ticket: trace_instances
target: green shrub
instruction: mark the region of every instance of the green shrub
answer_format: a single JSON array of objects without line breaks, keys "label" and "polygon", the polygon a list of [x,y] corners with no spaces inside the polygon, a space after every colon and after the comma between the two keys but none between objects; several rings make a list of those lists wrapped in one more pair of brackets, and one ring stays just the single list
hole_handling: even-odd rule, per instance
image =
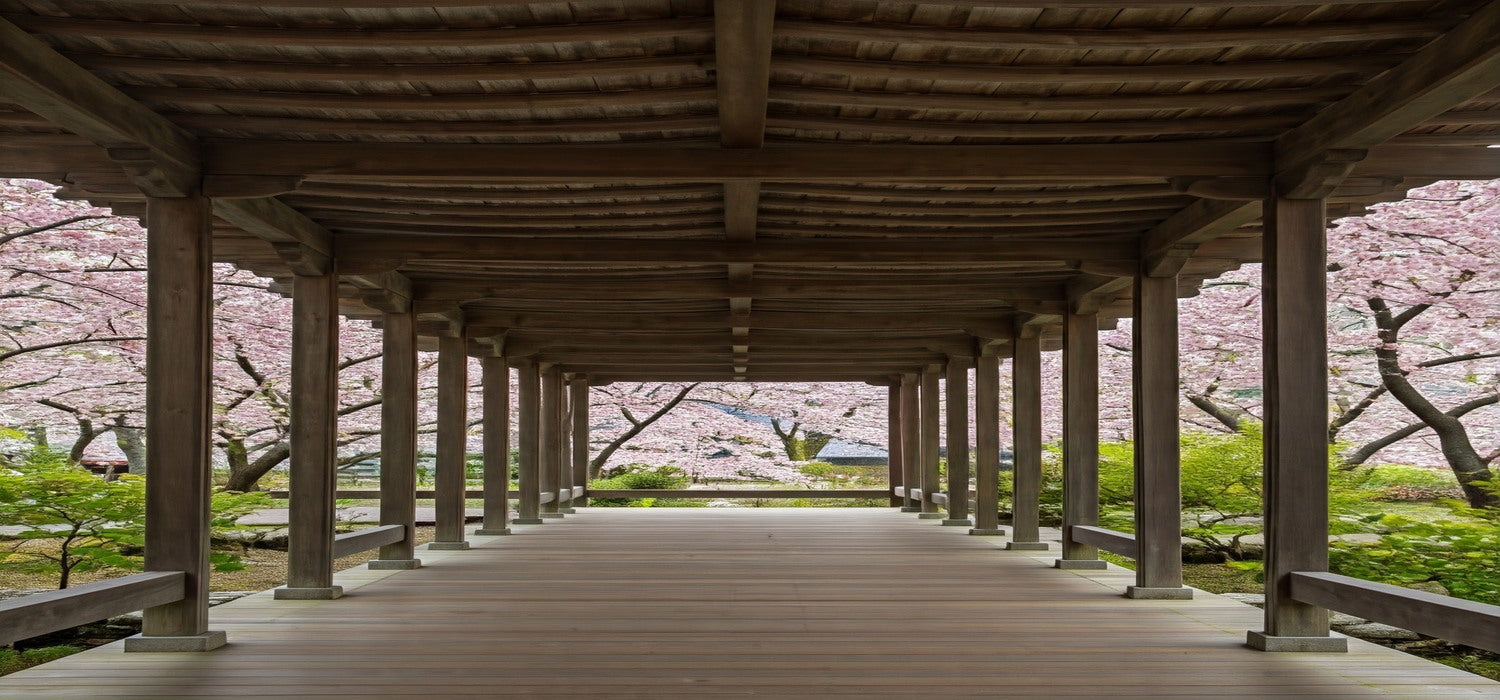
[{"label": "green shrub", "polygon": [[[683,470],[672,466],[654,466],[637,464],[614,469],[608,478],[592,480],[589,485],[590,489],[613,490],[642,489],[686,489],[691,480]],[[590,505],[604,507],[650,507],[657,499],[597,498],[590,498]]]},{"label": "green shrub", "polygon": [[1455,518],[1426,522],[1395,514],[1373,514],[1363,519],[1383,536],[1375,543],[1333,542],[1330,551],[1330,569],[1336,573],[1379,582],[1401,585],[1436,583],[1453,596],[1500,606],[1500,569],[1496,568],[1496,553],[1500,551],[1500,511],[1469,508],[1463,501],[1451,500],[1444,502]]},{"label": "green shrub", "polygon": [[80,647],[63,645],[21,650],[0,648],[0,677],[70,655],[85,650]]}]

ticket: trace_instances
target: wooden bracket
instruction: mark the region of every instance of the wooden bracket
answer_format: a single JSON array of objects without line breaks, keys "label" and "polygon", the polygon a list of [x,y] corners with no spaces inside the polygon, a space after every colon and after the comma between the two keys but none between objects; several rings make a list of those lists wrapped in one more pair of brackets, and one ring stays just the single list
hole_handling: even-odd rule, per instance
[{"label": "wooden bracket", "polygon": [[164,158],[147,147],[119,147],[106,149],[109,158],[122,167],[127,178],[148,196],[161,197],[185,197],[198,192],[200,187],[200,177],[198,173],[164,164]]},{"label": "wooden bracket", "polygon": [[297,175],[260,176],[256,175],[210,175],[203,178],[202,187],[204,196],[219,198],[254,198],[274,196],[294,192],[305,178]]},{"label": "wooden bracket", "polygon": [[1271,182],[1265,177],[1176,177],[1169,180],[1170,185],[1176,191],[1204,199],[1219,200],[1262,200],[1271,194]]},{"label": "wooden bracket", "polygon": [[1278,173],[1274,182],[1276,195],[1290,199],[1320,199],[1328,196],[1345,180],[1356,165],[1368,155],[1368,149],[1333,149],[1323,153],[1321,157],[1310,162]]},{"label": "wooden bracket", "polygon": [[330,274],[333,269],[333,259],[326,254],[300,243],[278,243],[271,244],[279,256],[295,274],[307,276],[318,276]]}]

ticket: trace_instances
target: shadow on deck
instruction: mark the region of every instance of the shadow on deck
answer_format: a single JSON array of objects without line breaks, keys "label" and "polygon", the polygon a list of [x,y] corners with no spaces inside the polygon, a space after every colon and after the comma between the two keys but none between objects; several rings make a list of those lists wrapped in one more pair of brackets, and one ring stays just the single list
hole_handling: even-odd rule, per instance
[{"label": "shadow on deck", "polygon": [[274,601],[268,591],[213,609],[214,628],[227,630],[231,645],[207,654],[126,654],[115,643],[0,679],[0,696],[33,698],[170,697],[340,697],[567,696],[848,695],[1062,697],[1500,697],[1500,684],[1354,639],[1347,654],[1271,654],[1244,648],[1245,630],[1260,627],[1258,609],[1202,592],[1192,601],[1125,600],[1120,594],[1134,578],[1127,571],[1062,571],[1049,568],[1055,553],[998,551],[999,538],[979,537],[883,509],[584,509],[564,521],[517,529],[510,537],[472,537],[472,551],[419,553],[427,567],[405,572],[350,570],[337,576],[347,595],[335,601]]}]

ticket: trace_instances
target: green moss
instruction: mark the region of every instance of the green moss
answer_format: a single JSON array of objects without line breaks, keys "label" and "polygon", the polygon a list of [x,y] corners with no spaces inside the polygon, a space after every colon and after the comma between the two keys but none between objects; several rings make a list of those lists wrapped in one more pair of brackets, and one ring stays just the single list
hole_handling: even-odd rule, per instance
[{"label": "green moss", "polygon": [[82,651],[82,647],[64,645],[22,650],[0,649],[0,676],[10,674]]}]

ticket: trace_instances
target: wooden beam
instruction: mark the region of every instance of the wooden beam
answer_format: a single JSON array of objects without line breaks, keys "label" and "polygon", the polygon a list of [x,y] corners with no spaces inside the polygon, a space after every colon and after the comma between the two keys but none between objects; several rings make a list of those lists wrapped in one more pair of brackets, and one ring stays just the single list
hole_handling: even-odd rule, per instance
[{"label": "wooden beam", "polygon": [[370,234],[339,241],[340,260],[348,260],[348,267],[368,267],[365,273],[385,271],[372,268],[422,261],[460,261],[473,264],[502,263],[575,262],[648,265],[753,263],[758,264],[826,265],[940,263],[973,265],[986,263],[1060,261],[1083,259],[1134,262],[1138,254],[1136,245],[1125,242],[1073,242],[1050,240],[957,240],[940,242],[900,240],[778,240],[743,245],[711,240],[621,240],[576,238],[560,239],[527,239],[484,235],[432,237]]},{"label": "wooden beam", "polygon": [[0,18],[0,92],[9,100],[61,127],[110,150],[113,158],[124,165],[132,180],[148,194],[163,196],[181,196],[196,192],[199,178],[198,143],[190,134],[62,56],[17,25]]},{"label": "wooden beam", "polygon": [[[281,110],[379,110],[383,112],[405,112],[519,110],[588,109],[624,106],[654,106],[684,103],[711,103],[715,98],[714,87],[689,85],[629,90],[599,90],[556,92],[483,92],[428,94],[349,93],[331,92],[213,89],[173,87],[125,87],[120,89],[129,97],[148,103],[245,106]],[[373,69],[367,80],[390,81]],[[456,78],[433,75],[429,79],[448,81]],[[492,74],[485,80],[496,80]]]},{"label": "wooden beam", "polygon": [[718,107],[721,144],[730,148],[759,148],[763,142],[766,119],[767,93],[770,81],[773,28],[776,12],[776,3],[770,0],[714,0],[714,22]]},{"label": "wooden beam", "polygon": [[407,531],[403,525],[380,525],[333,536],[333,558],[340,558],[407,540]]},{"label": "wooden beam", "polygon": [[903,493],[904,500],[902,512],[921,512],[922,503],[916,499],[913,492],[921,486],[922,475],[920,376],[918,372],[902,372],[900,377],[901,411],[901,439],[903,474],[903,482],[906,489]]},{"label": "wooden beam", "polygon": [[1402,133],[1428,119],[1493,90],[1500,82],[1500,43],[1494,40],[1500,33],[1500,2],[1489,2],[1400,64],[1360,87],[1354,94],[1323,110],[1298,127],[1280,136],[1275,143],[1276,168],[1279,176],[1321,159],[1327,152],[1346,149],[1368,149]]},{"label": "wooden beam", "polygon": [[920,374],[920,466],[919,483],[924,496],[921,502],[921,517],[939,518],[938,504],[931,496],[942,489],[939,470],[940,426],[940,379],[942,371],[942,365],[927,365]]},{"label": "wooden beam", "polygon": [[873,272],[866,276],[844,280],[794,280],[754,278],[743,289],[727,280],[658,277],[624,280],[612,277],[592,277],[585,272],[565,277],[504,277],[474,280],[434,279],[416,283],[414,293],[426,303],[467,302],[489,298],[504,300],[662,300],[717,299],[740,296],[769,299],[899,299],[1000,301],[1005,300],[1062,301],[1066,299],[1062,285],[1038,283],[976,282],[939,276],[920,279],[888,276]]},{"label": "wooden beam", "polygon": [[889,502],[890,507],[899,507],[904,505],[904,498],[894,490],[904,487],[904,475],[901,421],[901,391],[899,377],[887,387],[887,447],[888,485],[892,490]]},{"label": "wooden beam", "polygon": [[[1368,156],[1354,166],[1350,176],[1364,176],[1426,180],[1447,179],[1500,179],[1500,149],[1480,147],[1452,147],[1388,144],[1370,149]],[[1500,136],[1493,141],[1500,143]]]},{"label": "wooden beam", "polygon": [[1001,535],[998,516],[998,495],[1000,472],[999,355],[986,347],[975,359],[975,392],[974,404],[975,428],[975,506],[973,535]]},{"label": "wooden beam", "polygon": [[776,56],[777,69],[798,73],[895,81],[951,81],[961,83],[993,83],[1009,85],[1041,85],[1180,81],[1189,82],[1208,82],[1315,76],[1366,75],[1378,72],[1399,62],[1399,58],[1385,53],[1306,59],[1116,65],[1018,65],[968,64],[949,62],[912,62],[789,55]]},{"label": "wooden beam", "polygon": [[1146,273],[1153,276],[1176,275],[1201,244],[1237,229],[1259,218],[1261,213],[1261,201],[1228,201],[1200,199],[1154,227],[1142,237],[1140,254],[1146,265]]},{"label": "wooden beam", "polygon": [[539,366],[535,363],[524,360],[517,362],[518,392],[518,424],[517,445],[519,460],[518,480],[519,502],[517,517],[512,521],[516,524],[537,524],[541,523],[540,514],[541,477],[539,449],[541,379]]},{"label": "wooden beam", "polygon": [[807,182],[843,182],[980,180],[985,181],[1026,180],[1041,177],[1084,177],[1091,181],[1174,176],[1266,176],[1270,174],[1270,147],[1256,143],[1144,143],[1128,144],[919,146],[775,145],[753,150],[695,146],[577,146],[457,144],[297,142],[297,148],[285,148],[285,143],[239,140],[204,145],[206,175],[300,175],[393,181],[558,182],[717,182],[736,180]]},{"label": "wooden beam", "polygon": [[[723,350],[742,345],[769,350],[813,350],[846,351],[850,342],[846,332],[810,329],[806,331],[754,331],[743,336],[735,336],[726,331],[689,333],[615,332],[545,332],[515,331],[507,338],[506,353],[513,357],[530,357],[544,351],[609,353],[636,351],[664,352],[690,350],[699,351],[717,348]],[[894,350],[903,351],[923,351],[946,355],[960,353],[972,346],[972,339],[960,333],[934,333],[919,335],[887,335],[866,333],[859,339],[859,346],[866,351]]]},{"label": "wooden beam", "polygon": [[703,54],[688,53],[660,56],[521,62],[505,60],[487,61],[453,61],[410,63],[364,63],[328,60],[297,62],[231,60],[160,58],[83,53],[91,47],[72,47],[66,57],[86,69],[174,76],[266,80],[357,82],[386,81],[404,82],[457,81],[519,81],[573,79],[583,76],[610,78],[689,74],[706,71],[713,66],[713,57]]},{"label": "wooden beam", "polygon": [[[590,383],[586,376],[578,375],[569,379],[569,387],[572,424],[571,428],[573,481],[576,486],[587,487],[589,479],[590,441],[590,416],[589,405]],[[587,506],[586,497],[582,500],[575,498],[575,505]]]},{"label": "wooden beam", "polygon": [[738,327],[774,330],[838,329],[848,331],[943,331],[996,335],[1009,334],[1009,316],[1001,313],[932,313],[897,315],[877,313],[783,312],[754,312],[744,315],[715,312],[673,314],[625,313],[525,313],[473,311],[468,317],[476,335],[487,335],[503,330],[650,331],[666,324],[683,331],[710,331]]},{"label": "wooden beam", "polygon": [[606,384],[618,382],[729,382],[750,381],[788,383],[828,383],[843,382],[856,384],[883,381],[890,373],[873,372],[860,368],[842,370],[822,369],[805,372],[791,372],[779,370],[758,371],[751,367],[744,373],[717,371],[663,371],[590,373],[591,382]]},{"label": "wooden beam", "polygon": [[1124,290],[1130,286],[1131,278],[1126,276],[1115,276],[1084,273],[1071,278],[1066,285],[1068,304],[1073,313],[1084,314],[1095,314],[1104,306],[1110,303]]},{"label": "wooden beam", "polygon": [[0,601],[0,645],[8,645],[42,635],[100,621],[111,617],[182,600],[186,574],[182,572],[157,571],[131,574],[122,577],[8,599]]},{"label": "wooden beam", "polygon": [[972,362],[971,358],[958,356],[948,358],[944,386],[946,432],[945,441],[948,479],[946,492],[948,517],[943,524],[969,526],[969,483],[970,475],[968,370]]},{"label": "wooden beam", "polygon": [[[1354,88],[1337,86],[1316,88],[1229,90],[1215,92],[1084,95],[982,95],[935,92],[915,93],[815,88],[778,85],[770,90],[770,101],[806,105],[842,106],[910,110],[938,110],[1043,113],[1078,111],[1138,111],[1153,112],[1162,110],[1249,107],[1305,106],[1332,102],[1349,94]],[[982,82],[995,82],[991,76]]]},{"label": "wooden beam", "polygon": [[[561,392],[562,374],[560,367],[540,363],[542,367],[540,378],[539,430],[538,434],[539,446],[540,489],[543,494],[556,494],[560,486],[560,439],[562,390]],[[541,504],[541,518],[560,517],[560,503],[555,499]]]}]

